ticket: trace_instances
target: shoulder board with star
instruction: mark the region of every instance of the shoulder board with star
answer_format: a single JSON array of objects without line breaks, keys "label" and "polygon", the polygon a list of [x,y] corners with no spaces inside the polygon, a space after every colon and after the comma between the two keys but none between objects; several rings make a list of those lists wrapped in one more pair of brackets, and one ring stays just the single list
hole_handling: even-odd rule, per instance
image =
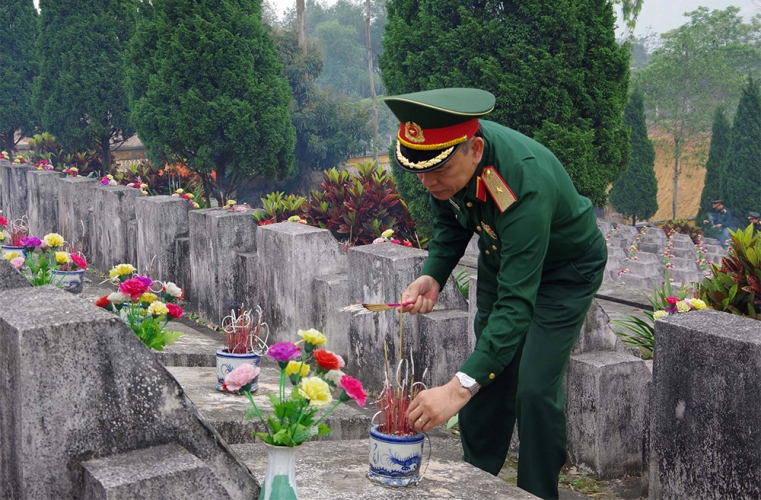
[{"label": "shoulder board with star", "polygon": [[509,187],[493,166],[488,166],[483,169],[481,177],[482,181],[489,193],[501,212],[503,212],[515,202],[517,198]]}]

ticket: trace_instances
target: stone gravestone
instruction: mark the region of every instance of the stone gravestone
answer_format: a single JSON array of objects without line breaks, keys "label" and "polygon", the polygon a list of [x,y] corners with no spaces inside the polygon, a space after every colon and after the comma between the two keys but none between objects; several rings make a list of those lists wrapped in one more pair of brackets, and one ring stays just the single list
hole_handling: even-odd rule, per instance
[{"label": "stone gravestone", "polygon": [[29,202],[27,212],[29,221],[30,233],[41,238],[46,234],[59,231],[59,217],[58,210],[59,188],[61,179],[65,177],[65,173],[59,172],[30,170],[26,172],[27,180],[28,198]]}]

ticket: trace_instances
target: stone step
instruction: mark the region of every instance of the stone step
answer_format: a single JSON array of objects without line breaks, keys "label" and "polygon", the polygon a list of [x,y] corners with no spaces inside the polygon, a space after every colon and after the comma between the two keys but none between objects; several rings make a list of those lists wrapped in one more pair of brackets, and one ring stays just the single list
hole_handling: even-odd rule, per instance
[{"label": "stone step", "polygon": [[138,498],[160,498],[168,500],[214,499],[227,499],[232,498],[204,462],[177,444],[168,444],[116,455],[110,457],[92,460],[83,463],[85,490],[84,498],[95,500]]},{"label": "stone step", "polygon": [[[243,418],[251,405],[245,396],[226,393],[217,390],[216,367],[188,367],[168,366],[167,369],[180,384],[185,393],[207,420],[218,431],[227,442],[233,444],[254,442],[256,439],[252,432],[265,432],[264,425],[257,419],[247,421]],[[334,440],[361,439],[367,436],[375,409],[371,399],[363,410],[351,402],[339,405],[324,421],[334,432],[320,439]],[[263,414],[271,414],[272,408],[268,393],[278,394],[280,372],[276,363],[264,356],[258,381],[259,389],[254,395],[254,400]],[[289,382],[287,390],[291,387]]]},{"label": "stone step", "polygon": [[[306,442],[297,450],[295,474],[300,498],[315,500],[373,500],[381,498],[398,500],[459,498],[464,499],[532,499],[536,497],[518,487],[462,461],[462,450],[458,438],[436,436],[437,432],[429,433],[429,438],[425,441],[421,469],[421,480],[417,486],[391,488],[382,486],[366,478],[369,462],[369,435],[367,429],[361,439],[350,441]],[[265,478],[267,459],[266,446],[260,443],[232,445],[233,450],[249,467],[258,478]]]}]

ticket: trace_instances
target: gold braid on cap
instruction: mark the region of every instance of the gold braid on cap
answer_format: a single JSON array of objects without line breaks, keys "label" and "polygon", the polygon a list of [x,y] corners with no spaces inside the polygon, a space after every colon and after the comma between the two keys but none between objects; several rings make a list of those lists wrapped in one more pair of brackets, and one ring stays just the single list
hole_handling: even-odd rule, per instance
[{"label": "gold braid on cap", "polygon": [[434,158],[428,160],[415,163],[416,162],[411,162],[401,154],[400,145],[401,145],[399,141],[397,141],[396,150],[396,156],[398,161],[403,165],[408,168],[416,169],[420,170],[429,168],[439,163],[452,153],[454,147],[451,147],[445,150]]},{"label": "gold braid on cap", "polygon": [[435,144],[422,144],[412,143],[408,141],[401,137],[401,134],[398,134],[398,141],[408,148],[416,150],[436,150],[446,148],[460,144],[466,141],[468,138],[467,136],[463,136],[447,142]]}]

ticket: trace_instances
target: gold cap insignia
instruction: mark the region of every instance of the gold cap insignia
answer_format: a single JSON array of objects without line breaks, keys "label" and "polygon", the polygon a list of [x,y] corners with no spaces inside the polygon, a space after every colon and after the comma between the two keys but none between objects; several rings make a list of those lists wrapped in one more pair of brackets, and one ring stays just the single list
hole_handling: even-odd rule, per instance
[{"label": "gold cap insignia", "polygon": [[422,128],[417,124],[413,122],[405,122],[405,134],[408,141],[415,143],[421,143],[425,142],[425,139]]}]

